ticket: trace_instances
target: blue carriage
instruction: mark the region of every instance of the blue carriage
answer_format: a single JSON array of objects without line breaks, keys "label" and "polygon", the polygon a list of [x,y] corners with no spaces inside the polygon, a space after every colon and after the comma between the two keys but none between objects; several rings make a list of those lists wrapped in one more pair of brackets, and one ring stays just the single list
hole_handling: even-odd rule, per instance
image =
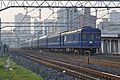
[{"label": "blue carriage", "polygon": [[83,28],[73,31],[66,32],[61,34],[61,48],[64,48],[68,50],[69,51],[71,51],[75,52],[75,51],[80,53],[83,54],[86,52],[84,51],[90,51],[91,53],[92,54],[96,52],[98,50],[99,52],[101,45],[101,31],[98,29],[96,28],[87,27]]}]

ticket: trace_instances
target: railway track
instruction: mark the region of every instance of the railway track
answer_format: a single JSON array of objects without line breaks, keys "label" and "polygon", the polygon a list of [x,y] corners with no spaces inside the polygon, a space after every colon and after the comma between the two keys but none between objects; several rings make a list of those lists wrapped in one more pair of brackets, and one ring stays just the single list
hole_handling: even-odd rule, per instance
[{"label": "railway track", "polygon": [[[85,56],[78,56],[80,57],[76,56],[74,57],[68,56],[67,57],[68,58],[70,59],[68,60],[75,61],[80,61],[87,64],[89,63],[90,64],[95,64],[107,67],[116,68],[120,68],[120,62],[116,62],[104,60],[101,59],[101,60],[93,58],[89,56],[88,58],[88,56],[84,57]],[[66,59],[66,57],[65,58],[63,59]],[[89,57],[89,62],[88,60]]]},{"label": "railway track", "polygon": [[[84,57],[84,56],[72,56],[72,57],[70,55],[68,55],[64,57],[62,56],[62,57],[58,57],[61,58],[65,60],[66,59],[66,60],[74,61],[75,62],[76,61],[77,62],[78,61],[78,62],[82,62],[86,64],[90,63],[89,64],[96,64],[97,65],[105,66],[105,67],[111,67],[111,68],[120,68],[120,62],[108,61],[108,60],[101,60],[101,59],[96,59],[92,57],[89,57],[89,62],[88,62],[88,57]],[[33,53],[37,53],[37,54],[35,54],[37,56],[38,55],[39,56],[38,52],[35,51],[25,51],[26,52],[30,53],[33,52]],[[48,56],[48,55],[50,56],[53,56],[53,55],[49,55],[48,53],[47,56]],[[44,55],[45,57],[46,55]],[[24,51],[23,51],[24,52]],[[46,58],[47,58],[47,57]],[[113,59],[114,59],[114,58]]]},{"label": "railway track", "polygon": [[[54,61],[50,61],[48,58],[48,60],[44,58],[45,59],[41,58],[43,59],[39,58],[39,59],[35,57],[31,56],[24,56],[26,57],[33,60],[39,62],[37,63],[41,63],[45,65],[56,69],[67,73],[71,75],[76,77],[77,79],[84,80],[96,80],[99,78],[92,77],[85,74],[80,73],[76,71],[70,69],[64,64],[59,63]],[[62,65],[62,66],[61,67],[61,65]],[[66,66],[66,67],[65,68],[65,66]]]},{"label": "railway track", "polygon": [[[90,63],[88,64],[95,64],[107,67],[116,68],[120,68],[120,62],[115,62],[111,61],[103,60],[96,59],[92,57],[89,57],[89,62],[88,61],[88,57],[81,56],[77,57],[79,56],[72,56],[72,57],[69,55],[65,56],[63,58],[63,56],[59,58],[62,58],[64,60],[65,59],[72,61],[80,61],[87,64]],[[35,53],[35,51],[32,52]],[[37,55],[39,54],[34,54]],[[49,55],[52,56],[54,55]],[[28,52],[29,52],[29,51],[28,50]],[[31,52],[30,51],[30,53],[31,53]],[[68,58],[66,58],[66,57],[67,57]]]},{"label": "railway track", "polygon": [[99,80],[103,79],[110,80],[120,80],[120,76],[118,76],[111,74],[95,70],[91,69],[78,66],[62,62],[54,60],[48,59],[49,58],[40,57],[30,54],[24,54],[24,56],[28,58],[36,61],[51,67],[62,70],[63,72],[63,70],[67,72],[72,75],[73,75],[80,79],[87,80]]},{"label": "railway track", "polygon": [[108,67],[116,68],[120,68],[120,62],[117,62],[107,61],[95,59],[90,59],[89,62],[91,64],[96,64]]},{"label": "railway track", "polygon": [[[75,60],[76,58],[76,60],[84,62],[84,63],[95,64],[108,67],[115,68],[120,68],[120,62],[116,62],[104,60],[100,59],[102,60],[91,58],[92,57],[80,57],[82,58],[78,57],[80,58],[76,57],[71,57],[73,58],[69,57],[70,59]],[[89,62],[88,63],[88,58],[89,58]]]}]

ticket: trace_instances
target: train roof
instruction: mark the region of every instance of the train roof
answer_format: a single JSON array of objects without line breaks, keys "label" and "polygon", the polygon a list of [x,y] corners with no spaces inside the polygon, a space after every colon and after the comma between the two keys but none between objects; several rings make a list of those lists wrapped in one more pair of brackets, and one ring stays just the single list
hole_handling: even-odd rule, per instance
[{"label": "train roof", "polygon": [[33,38],[35,39],[30,39],[33,41],[39,39],[37,38]]},{"label": "train roof", "polygon": [[39,38],[39,39],[43,39],[48,37],[47,36],[47,35],[40,37]]},{"label": "train roof", "polygon": [[69,31],[61,33],[61,35],[74,33],[80,32],[82,29],[76,29],[78,30]]},{"label": "train roof", "polygon": [[76,30],[65,32],[61,33],[61,35],[68,34],[70,34],[80,32],[84,30],[89,29],[94,30],[92,29],[97,30],[101,31],[97,28],[87,27],[82,27],[84,28],[80,28]]},{"label": "train roof", "polygon": [[48,38],[53,37],[59,36],[61,34],[51,34],[53,35],[48,35]]},{"label": "train roof", "polygon": [[23,41],[23,42],[20,43],[22,44],[27,43],[25,42],[27,41]]}]

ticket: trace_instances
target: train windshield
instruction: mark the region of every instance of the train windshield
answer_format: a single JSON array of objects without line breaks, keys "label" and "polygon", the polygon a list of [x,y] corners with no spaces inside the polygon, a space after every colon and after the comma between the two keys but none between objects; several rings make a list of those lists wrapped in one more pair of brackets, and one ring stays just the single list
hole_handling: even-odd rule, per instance
[{"label": "train windshield", "polygon": [[98,40],[99,38],[100,40],[101,35],[100,37],[100,33],[97,33],[95,38]]}]

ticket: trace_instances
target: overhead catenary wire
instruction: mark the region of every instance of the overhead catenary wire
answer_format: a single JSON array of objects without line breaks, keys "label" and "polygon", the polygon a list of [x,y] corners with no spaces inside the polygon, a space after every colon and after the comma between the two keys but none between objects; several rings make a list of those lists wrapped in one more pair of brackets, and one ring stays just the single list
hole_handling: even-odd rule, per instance
[{"label": "overhead catenary wire", "polygon": [[[35,10],[36,9],[38,8],[33,9],[29,11],[28,12],[26,7],[26,14],[25,14],[20,22],[16,27],[20,27],[20,26],[24,20],[27,14]],[[18,44],[19,46],[20,39],[16,34],[16,38],[18,39]],[[42,4],[41,2],[41,5],[45,2],[45,0]]]},{"label": "overhead catenary wire", "polygon": [[[22,22],[18,23],[19,25],[17,26],[19,26],[25,22],[23,22],[25,18],[25,15],[24,18],[20,21]],[[54,13],[54,10],[51,15],[48,17],[46,17],[48,18],[43,21],[47,21]],[[36,8],[30,11],[26,11],[26,15],[31,12],[35,10]],[[78,17],[74,19],[75,20],[79,19],[78,18]],[[103,16],[101,17],[103,17],[107,15],[109,14],[107,14]],[[57,18],[56,20],[56,26],[57,24]],[[102,11],[101,9],[100,11]],[[100,19],[99,17],[98,19]],[[79,15],[79,17],[80,17],[80,16]],[[21,25],[21,27],[22,27],[22,26]],[[25,31],[26,31],[26,30],[25,29]]]}]

